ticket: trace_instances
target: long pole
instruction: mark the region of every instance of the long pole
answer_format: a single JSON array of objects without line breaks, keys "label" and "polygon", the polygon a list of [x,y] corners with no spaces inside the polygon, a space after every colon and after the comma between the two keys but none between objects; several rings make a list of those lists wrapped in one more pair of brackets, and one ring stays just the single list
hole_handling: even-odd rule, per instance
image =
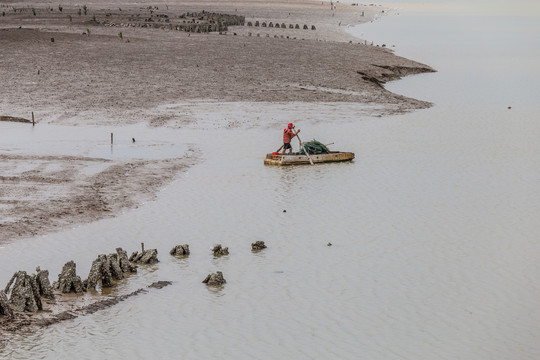
[{"label": "long pole", "polygon": [[298,134],[298,132],[296,135],[299,141],[300,145],[304,150],[304,151],[307,156],[309,160],[311,165],[314,165],[314,163],[310,155],[305,147]]}]

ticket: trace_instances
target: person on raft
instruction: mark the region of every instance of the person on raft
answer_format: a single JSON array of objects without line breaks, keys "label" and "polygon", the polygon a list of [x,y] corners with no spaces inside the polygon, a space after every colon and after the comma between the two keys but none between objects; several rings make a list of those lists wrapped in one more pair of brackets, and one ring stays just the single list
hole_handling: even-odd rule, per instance
[{"label": "person on raft", "polygon": [[289,149],[289,155],[292,151],[291,140],[301,131],[294,132],[294,127],[293,123],[289,123],[287,128],[284,129],[283,138],[283,146],[282,155],[284,155],[286,150]]}]

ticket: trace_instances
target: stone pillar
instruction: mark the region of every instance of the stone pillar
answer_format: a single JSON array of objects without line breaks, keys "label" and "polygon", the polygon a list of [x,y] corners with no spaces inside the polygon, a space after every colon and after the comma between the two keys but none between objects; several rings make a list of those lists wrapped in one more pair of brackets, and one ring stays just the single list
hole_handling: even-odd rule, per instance
[{"label": "stone pillar", "polygon": [[36,281],[38,286],[39,294],[45,298],[52,299],[56,298],[55,297],[49,280],[49,274],[48,270],[40,270],[39,266],[36,269],[37,274],[36,279]]},{"label": "stone pillar", "polygon": [[[32,278],[27,275],[25,271],[18,271],[13,276],[6,288],[5,293],[7,294],[12,283],[16,281],[11,292],[10,300],[10,304],[13,310],[23,312],[23,311],[36,312],[39,308],[35,298],[35,293],[32,284]],[[39,302],[40,306],[41,302]]]},{"label": "stone pillar", "polygon": [[60,290],[63,293],[68,293],[72,292],[77,293],[81,293],[85,290],[82,282],[79,276],[76,275],[76,264],[72,261],[70,261],[64,265],[61,274],[59,274],[58,281],[56,284],[55,288]]}]

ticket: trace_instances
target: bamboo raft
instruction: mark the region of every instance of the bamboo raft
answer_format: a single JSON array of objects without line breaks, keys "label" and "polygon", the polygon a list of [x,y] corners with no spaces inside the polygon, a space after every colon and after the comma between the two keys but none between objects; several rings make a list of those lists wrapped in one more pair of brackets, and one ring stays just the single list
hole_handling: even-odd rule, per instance
[{"label": "bamboo raft", "polygon": [[[310,164],[308,156],[296,153],[282,155],[278,154],[269,153],[264,160],[265,165],[285,166],[292,165],[299,165]],[[327,154],[314,154],[310,155],[312,160],[314,164],[318,163],[339,162],[350,161],[354,159],[355,155],[351,152],[346,152],[332,151]]]}]

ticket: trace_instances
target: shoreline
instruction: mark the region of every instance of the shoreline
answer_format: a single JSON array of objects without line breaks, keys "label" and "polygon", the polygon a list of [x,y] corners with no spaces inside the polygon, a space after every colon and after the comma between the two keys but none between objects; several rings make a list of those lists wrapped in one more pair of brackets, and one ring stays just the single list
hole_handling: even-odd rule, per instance
[{"label": "shoreline", "polygon": [[[411,74],[434,71],[429,66],[394,55],[390,50],[352,42],[352,35],[346,33],[339,25],[369,19],[384,8],[377,6],[358,6],[337,3],[332,11],[329,4],[308,0],[291,2],[252,2],[239,4],[229,0],[218,3],[187,1],[169,4],[166,9],[154,7],[143,8],[118,2],[118,10],[90,6],[87,15],[76,15],[80,8],[72,2],[64,4],[61,12],[47,4],[28,1],[16,3],[0,21],[0,44],[5,65],[0,70],[0,75],[8,85],[0,102],[0,116],[26,119],[34,111],[37,124],[117,126],[143,123],[150,127],[200,128],[208,118],[224,128],[279,126],[272,115],[277,105],[287,117],[300,113],[306,118],[320,121],[320,114],[340,104],[361,115],[377,117],[408,112],[429,107],[430,103],[391,93],[383,87],[385,83]],[[3,154],[3,174],[12,173],[3,183],[2,211],[11,220],[0,225],[1,242],[8,242],[23,236],[35,236],[78,224],[116,215],[123,209],[136,207],[144,199],[153,198],[160,187],[177,178],[177,174],[198,161],[199,155],[170,159],[154,162],[137,160],[105,162],[100,173],[89,176],[83,173],[89,160],[84,157],[55,156],[38,159],[31,155],[15,156]],[[226,32],[196,33],[175,30],[186,21],[182,14],[202,10],[245,16],[245,26],[230,26]],[[117,180],[118,175],[127,171],[135,184]],[[33,189],[34,197],[21,196],[21,189]],[[26,172],[20,164],[34,163],[34,170]],[[51,186],[61,189],[48,196]],[[228,110],[216,113],[217,105]],[[270,28],[270,20],[281,26]],[[243,111],[236,110],[239,103]]]}]

